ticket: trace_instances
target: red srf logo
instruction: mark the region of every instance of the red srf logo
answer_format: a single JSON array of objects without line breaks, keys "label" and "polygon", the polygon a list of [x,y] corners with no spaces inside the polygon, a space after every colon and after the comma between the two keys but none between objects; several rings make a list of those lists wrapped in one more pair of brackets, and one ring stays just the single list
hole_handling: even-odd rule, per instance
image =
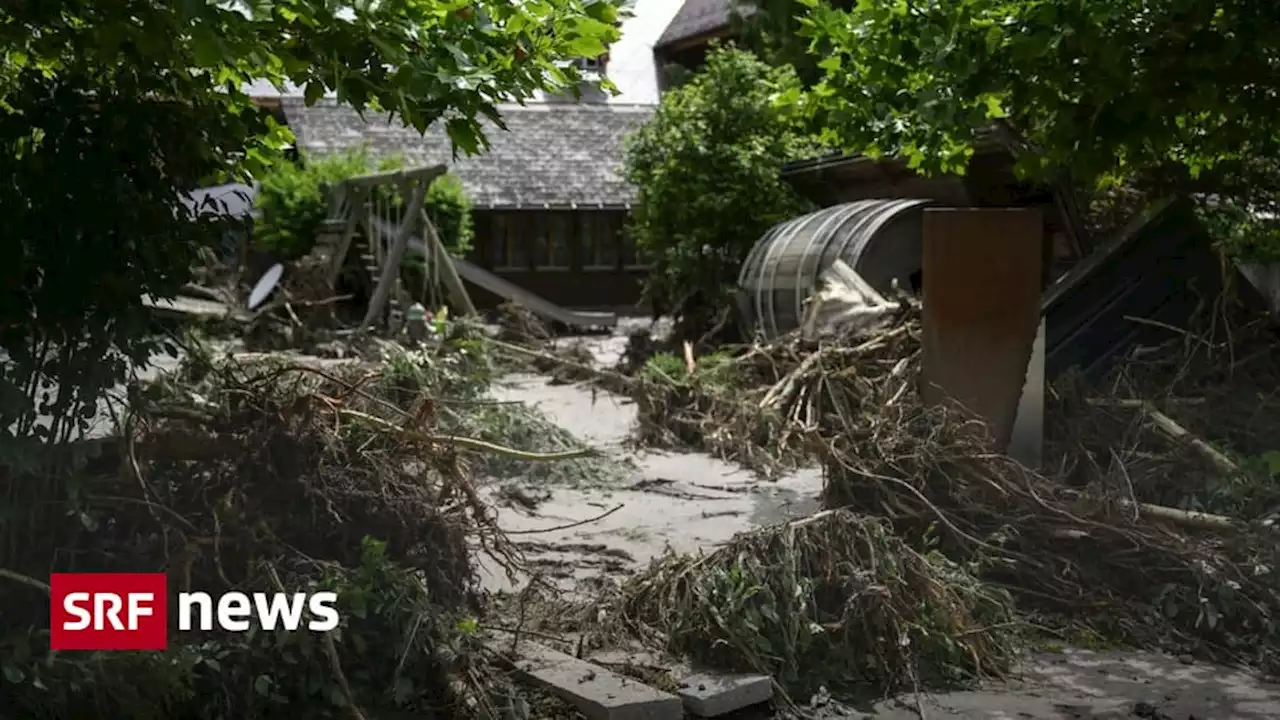
[{"label": "red srf logo", "polygon": [[66,573],[51,575],[51,650],[166,650],[168,642],[167,597],[167,576],[162,573]]}]

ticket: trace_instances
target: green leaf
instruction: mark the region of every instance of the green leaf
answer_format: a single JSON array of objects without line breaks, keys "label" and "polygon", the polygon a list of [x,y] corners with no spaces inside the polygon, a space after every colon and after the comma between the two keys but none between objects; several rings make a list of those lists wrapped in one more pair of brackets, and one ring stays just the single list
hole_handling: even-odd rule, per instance
[{"label": "green leaf", "polygon": [[311,81],[306,84],[304,92],[304,102],[308,107],[312,106],[324,96],[325,92],[325,88],[323,84],[318,81]]},{"label": "green leaf", "polygon": [[1000,98],[993,94],[987,94],[983,99],[987,119],[997,119],[1009,117],[1002,106]]},{"label": "green leaf", "polygon": [[479,153],[481,139],[474,123],[458,118],[451,118],[446,123],[446,131],[455,148],[460,149],[468,155],[474,155]]},{"label": "green leaf", "polygon": [[1260,457],[1262,461],[1272,477],[1280,477],[1280,451],[1273,450],[1262,453]]}]

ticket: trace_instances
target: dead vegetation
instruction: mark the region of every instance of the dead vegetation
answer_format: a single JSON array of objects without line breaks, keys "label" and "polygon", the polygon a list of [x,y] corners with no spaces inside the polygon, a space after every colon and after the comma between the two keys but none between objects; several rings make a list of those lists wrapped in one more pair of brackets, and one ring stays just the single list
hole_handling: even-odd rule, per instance
[{"label": "dead vegetation", "polygon": [[[1280,509],[1273,469],[1239,454],[1269,452],[1280,427],[1275,412],[1258,412],[1277,387],[1271,362],[1260,362],[1275,342],[1261,327],[1236,328],[1229,343],[1182,331],[1169,348],[1141,351],[1100,384],[1067,379],[1052,391],[1049,417],[1054,418],[1046,470],[1037,473],[989,449],[985,428],[956,407],[924,407],[916,393],[921,335],[916,312],[908,307],[891,326],[845,342],[805,342],[791,338],[701,357],[657,355],[636,375],[632,390],[640,410],[638,433],[647,444],[701,449],[773,477],[801,465],[819,462],[826,472],[825,505],[836,512],[808,530],[785,526],[748,534],[707,557],[670,556],[621,589],[612,612],[672,649],[727,666],[770,672],[801,687],[829,664],[878,680],[907,677],[971,676],[1006,666],[1009,646],[1002,632],[1015,624],[1025,635],[1078,643],[1156,647],[1277,670],[1275,621],[1280,545],[1270,521]],[[1001,615],[994,598],[1007,593],[1017,616],[997,632],[984,617]],[[917,638],[898,649],[913,628],[925,628],[958,654],[939,653]],[[844,633],[876,638],[871,661],[863,644]]]},{"label": "dead vegetation", "polygon": [[[357,718],[411,710],[433,717],[503,717],[528,700],[485,662],[474,641],[486,605],[476,591],[475,552],[510,570],[521,564],[519,549],[498,530],[473,481],[479,475],[561,487],[613,477],[618,463],[597,457],[536,411],[491,400],[486,393],[496,374],[516,370],[544,373],[564,382],[591,380],[635,399],[642,444],[708,451],[772,478],[813,463],[825,470],[824,513],[747,534],[706,555],[667,554],[620,587],[608,587],[586,608],[549,598],[556,630],[585,631],[579,649],[629,636],[712,667],[769,673],[788,695],[933,688],[1002,675],[1025,641],[1051,636],[1067,643],[1134,645],[1280,669],[1275,621],[1280,544],[1271,523],[1280,508],[1276,447],[1274,340],[1262,325],[1233,326],[1229,342],[1180,331],[1167,347],[1137,352],[1101,383],[1066,377],[1052,389],[1047,462],[1037,473],[990,449],[984,427],[956,407],[926,407],[915,392],[921,354],[918,309],[906,304],[889,324],[839,341],[789,338],[696,356],[691,345],[669,354],[636,339],[621,372],[601,370],[582,346],[559,347],[548,327],[520,308],[507,307],[496,340],[460,321],[442,341],[410,351],[367,339],[349,350],[363,361],[328,370],[286,359],[233,363],[196,353],[179,374],[136,397],[116,455],[119,470],[86,483],[84,509],[30,520],[51,538],[83,534],[84,548],[104,548],[118,569],[167,567],[175,585],[211,591],[248,587],[340,587],[354,618],[339,641],[300,643],[296,651],[310,676],[274,672],[253,640],[212,636],[183,650],[215,664],[194,663],[200,695],[218,698],[218,717],[260,716],[308,701]],[[143,717],[162,717],[187,707],[179,697],[147,705],[123,693],[104,704]],[[292,304],[275,304],[258,317],[273,328],[325,326],[298,318]],[[41,682],[76,682],[72,667],[53,663]],[[55,548],[49,545],[24,566],[34,578]],[[138,671],[121,660],[111,678]]]},{"label": "dead vegetation", "polygon": [[703,556],[666,556],[621,589],[615,603],[621,624],[651,641],[665,642],[671,650],[708,666],[741,671],[766,672],[790,692],[815,693],[822,687],[842,692],[898,690],[924,686],[941,687],[1004,674],[1016,655],[1014,614],[1006,593],[980,582],[966,569],[934,551],[912,549],[884,520],[859,516],[849,510],[831,510],[795,522],[740,536],[736,542]]},{"label": "dead vegetation", "polygon": [[[426,717],[500,717],[513,696],[504,674],[489,668],[476,645],[476,619],[485,612],[475,576],[476,553],[487,555],[493,567],[514,571],[521,554],[496,527],[493,511],[478,495],[477,475],[534,475],[538,466],[599,478],[611,467],[524,405],[496,405],[485,397],[492,367],[473,341],[461,340],[410,353],[385,346],[381,360],[323,364],[282,355],[242,361],[195,348],[179,372],[148,387],[136,388],[117,443],[73,478],[75,507],[33,499],[27,506],[48,508],[28,519],[20,556],[4,545],[6,628],[22,625],[17,597],[40,589],[49,567],[121,572],[166,569],[174,589],[218,593],[230,590],[304,591],[321,587],[337,591],[344,624],[341,634],[196,633],[166,655],[140,659],[118,656],[86,664],[71,656],[18,665],[5,661],[5,704],[27,717],[269,717],[304,707],[309,717],[376,717],[408,711]],[[6,473],[3,488],[10,500],[33,493],[55,498],[67,488]],[[5,650],[35,661],[42,655],[33,644]],[[137,672],[152,678],[147,689],[131,689]],[[52,698],[38,689],[64,688]]]}]

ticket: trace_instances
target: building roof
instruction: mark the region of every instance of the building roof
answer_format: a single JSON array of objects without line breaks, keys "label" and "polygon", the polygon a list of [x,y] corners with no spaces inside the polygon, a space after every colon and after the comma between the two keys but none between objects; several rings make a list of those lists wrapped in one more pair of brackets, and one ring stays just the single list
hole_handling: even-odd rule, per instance
[{"label": "building roof", "polygon": [[347,107],[325,98],[308,109],[300,97],[284,97],[281,104],[303,154],[325,155],[366,146],[375,157],[399,155],[412,165],[446,164],[461,181],[476,208],[495,209],[590,206],[595,207],[627,207],[635,200],[636,191],[621,175],[625,136],[652,116],[652,106],[560,103],[500,107],[500,111],[509,131],[504,132],[485,120],[484,126],[492,147],[488,152],[472,157],[461,155],[453,161],[451,144],[441,124],[434,125],[423,135],[384,114],[366,113],[367,121]]},{"label": "building roof", "polygon": [[718,33],[729,28],[731,15],[731,0],[685,0],[681,8],[655,44],[655,49],[662,50],[701,37]]}]

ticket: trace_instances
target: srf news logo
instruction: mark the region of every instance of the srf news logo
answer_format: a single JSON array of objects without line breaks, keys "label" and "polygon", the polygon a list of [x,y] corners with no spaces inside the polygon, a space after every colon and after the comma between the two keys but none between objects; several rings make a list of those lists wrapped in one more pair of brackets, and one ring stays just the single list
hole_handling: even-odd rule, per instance
[{"label": "srf news logo", "polygon": [[[51,650],[167,650],[169,637],[169,598],[166,575],[162,573],[72,573],[51,575]],[[177,626],[179,631],[219,629],[234,632],[244,632],[255,626],[268,630],[296,630],[304,626],[311,631],[326,632],[338,627],[340,619],[335,607],[336,593],[224,593],[216,599],[203,592],[177,593]],[[303,623],[308,610],[310,617]]]}]

